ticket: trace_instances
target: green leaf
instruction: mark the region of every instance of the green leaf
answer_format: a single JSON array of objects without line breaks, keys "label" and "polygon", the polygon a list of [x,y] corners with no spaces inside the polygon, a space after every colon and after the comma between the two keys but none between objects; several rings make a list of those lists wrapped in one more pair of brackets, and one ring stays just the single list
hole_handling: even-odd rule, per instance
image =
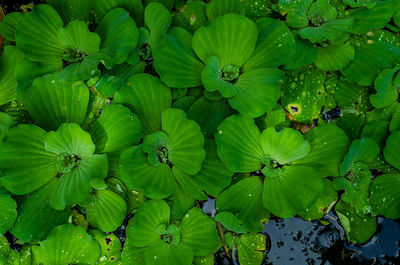
[{"label": "green leaf", "polygon": [[245,13],[243,2],[239,0],[213,0],[208,3],[206,10],[206,13],[209,20],[210,21],[211,21],[220,16],[230,13],[234,13],[242,15],[246,14]]},{"label": "green leaf", "polygon": [[130,16],[129,12],[121,8],[117,8],[110,11],[101,19],[95,31],[101,38],[100,52],[104,55],[106,55],[104,62],[106,67],[110,68],[116,65],[124,62],[128,59],[128,55],[136,48],[139,38],[139,31],[134,20]]},{"label": "green leaf", "polygon": [[365,216],[371,213],[372,209],[371,204],[369,198],[369,190],[371,182],[372,175],[368,165],[363,162],[357,162],[352,164],[346,177],[335,178],[333,182],[335,190],[343,190],[346,192],[341,195],[341,199],[347,203],[351,204],[351,205],[359,216]]},{"label": "green leaf", "polygon": [[92,141],[90,134],[82,130],[80,126],[71,122],[70,124],[62,124],[56,132],[49,132],[46,136],[44,140],[46,150],[55,154],[60,155],[65,153],[78,156],[80,159],[89,157],[95,152],[95,147]]},{"label": "green leaf", "polygon": [[47,130],[56,130],[62,123],[73,122],[82,125],[85,117],[89,102],[89,88],[81,81],[72,82],[60,80],[56,75],[46,75],[42,77],[36,78],[32,86],[19,92],[24,101],[27,109],[36,122],[43,128]]},{"label": "green leaf", "polygon": [[46,134],[44,130],[34,125],[19,125],[18,127],[10,129],[0,146],[0,170],[2,173],[1,183],[6,189],[15,194],[20,195],[31,193],[41,187],[57,174],[56,159],[56,155],[52,153],[48,153],[45,148],[44,141]]},{"label": "green leaf", "polygon": [[181,235],[181,245],[191,249],[193,249],[194,256],[206,256],[213,253],[219,244],[219,237],[217,232],[216,225],[215,221],[204,213],[199,207],[194,207],[186,213],[181,222],[179,226]]},{"label": "green leaf", "polygon": [[349,170],[353,163],[358,162],[363,162],[367,164],[371,163],[375,159],[379,153],[379,147],[376,142],[372,138],[364,137],[360,140],[354,140],[351,144],[347,153],[344,158],[342,163],[340,165],[340,173],[342,176]]},{"label": "green leaf", "polygon": [[346,203],[342,201],[338,201],[340,202],[335,206],[335,210],[337,214],[346,233],[348,241],[354,243],[358,243],[362,244],[369,240],[373,235],[377,229],[377,225],[376,218],[368,217],[361,217],[357,215],[351,205]]},{"label": "green leaf", "polygon": [[123,85],[127,83],[128,78],[136,74],[143,73],[145,68],[145,62],[141,62],[136,65],[131,65],[127,63],[120,64],[102,73],[102,75],[98,81],[95,85],[96,89],[103,95],[107,96],[111,98],[114,98],[115,93],[120,90]]},{"label": "green leaf", "polygon": [[123,85],[119,91],[116,94],[114,102],[123,104],[130,108],[132,112],[138,116],[143,126],[143,131],[145,135],[155,132],[161,129],[161,116],[163,111],[171,107],[172,101],[171,89],[166,86],[156,77],[146,74],[138,74],[130,77],[126,85]]},{"label": "green leaf", "polygon": [[354,9],[349,10],[351,17],[354,18],[354,24],[353,28],[351,32],[357,34],[363,34],[367,33],[370,29],[380,28],[384,27],[390,21],[393,14],[393,9],[392,0],[387,1],[377,1],[375,7],[369,9],[368,7],[362,7]]},{"label": "green leaf", "polygon": [[147,158],[142,150],[142,146],[138,145],[127,149],[123,152],[120,158],[120,162],[121,166],[120,170],[121,178],[128,187],[132,189],[143,189],[147,197],[156,199],[165,198],[173,194],[175,187],[175,182],[171,170],[167,164],[162,163],[160,166],[156,167],[149,164]]},{"label": "green leaf", "polygon": [[392,83],[396,75],[397,76],[400,69],[400,65],[398,65],[392,69],[385,69],[379,74],[375,80],[375,88],[377,92],[375,95],[370,95],[371,104],[376,108],[382,108],[387,107],[393,103],[397,101],[398,95],[397,86]]},{"label": "green leaf", "polygon": [[365,118],[363,114],[358,114],[350,113],[344,115],[336,120],[336,122],[337,126],[344,130],[348,136],[350,140],[354,140],[358,138],[359,138],[362,129],[366,122]]},{"label": "green leaf", "polygon": [[399,148],[400,140],[400,131],[395,131],[390,134],[386,141],[386,145],[383,151],[384,157],[387,162],[393,166],[398,169],[400,169],[400,162],[399,153],[398,151],[400,147]]},{"label": "green leaf", "polygon": [[157,228],[163,225],[165,226],[169,224],[170,214],[170,209],[168,205],[165,201],[161,200],[151,200],[145,202],[141,205],[133,218],[129,224],[127,228],[127,238],[132,246],[139,247],[146,247],[160,240],[160,236],[157,232]]},{"label": "green leaf", "polygon": [[400,174],[385,174],[380,176],[379,176],[372,181],[371,188],[371,195],[370,200],[372,204],[374,211],[377,215],[382,215],[387,218],[396,219],[400,217],[400,194],[399,190],[400,184]]},{"label": "green leaf", "polygon": [[44,140],[46,151],[57,154],[57,170],[61,174],[57,181],[50,198],[50,204],[56,209],[60,210],[64,209],[66,205],[71,205],[75,203],[79,203],[86,199],[92,188],[99,188],[105,185],[103,181],[107,174],[108,170],[107,155],[93,155],[95,148],[89,133],[83,131],[79,125],[71,123],[61,125],[59,129],[55,132],[49,132]]},{"label": "green leaf", "polygon": [[392,68],[400,59],[400,50],[397,39],[393,34],[388,31],[382,30],[368,32],[363,38],[353,37],[349,39],[348,43],[353,45],[355,49],[355,56],[353,61],[345,68],[341,70],[344,76],[362,86],[368,86],[372,85],[376,77],[380,71],[386,68]]},{"label": "green leaf", "polygon": [[238,236],[234,236],[230,233],[225,233],[225,240],[230,248],[234,248],[237,249],[240,264],[248,264],[261,265],[264,258],[264,254],[263,253],[266,249],[266,237],[262,234],[245,234]]},{"label": "green leaf", "polygon": [[169,140],[169,139],[168,135],[161,131],[157,131],[159,132],[156,132],[146,136],[143,141],[143,145],[142,148],[143,152],[147,153],[147,159],[150,164],[154,166],[159,166],[162,164],[160,163],[165,163],[168,161],[168,157],[165,153],[165,150],[163,150],[163,154],[161,154],[160,147],[164,147],[168,144]]},{"label": "green leaf", "polygon": [[99,229],[104,232],[111,232],[117,229],[122,223],[124,219],[127,212],[127,205],[124,199],[117,194],[111,191],[107,190],[97,190],[84,202],[87,220],[91,226]]},{"label": "green leaf", "polygon": [[245,233],[247,232],[247,228],[243,226],[243,225],[239,219],[233,213],[229,212],[219,212],[215,217],[215,221],[219,222],[224,228],[230,231],[237,233]]},{"label": "green leaf", "polygon": [[206,13],[206,9],[210,4],[207,5],[205,2],[197,0],[188,2],[184,6],[179,9],[177,13],[173,13],[172,18],[173,24],[177,26],[182,27],[191,33],[192,33],[204,24],[207,20]]},{"label": "green leaf", "polygon": [[240,68],[250,57],[255,47],[258,34],[256,24],[245,16],[234,14],[228,14],[223,16],[219,17],[214,20],[206,27],[203,26],[196,31],[193,37],[193,48],[200,59],[205,63],[210,56],[216,56],[219,58],[222,68],[228,65],[231,65]]},{"label": "green leaf", "polygon": [[187,111],[188,118],[193,120],[197,122],[201,128],[202,132],[206,138],[212,138],[217,131],[218,126],[224,119],[233,114],[233,111],[229,104],[226,100],[217,100],[215,101],[209,100],[204,97],[199,97],[190,107]]},{"label": "green leaf", "polygon": [[167,244],[162,241],[158,241],[158,242],[148,248],[145,254],[145,258],[146,264],[150,264],[159,265],[166,264],[166,262],[179,265],[191,264],[193,260],[193,253],[190,248],[182,245]]},{"label": "green leaf", "polygon": [[[57,13],[56,10],[49,5],[41,4],[34,7],[32,11],[22,17],[17,25],[16,32],[16,42],[17,46],[26,56],[30,60],[38,62],[61,62],[64,52],[64,47],[62,43],[59,39],[59,31],[63,26],[63,22]],[[61,68],[52,70],[60,70]]]},{"label": "green leaf", "polygon": [[206,154],[203,148],[204,142],[204,137],[197,123],[187,118],[185,113],[182,110],[169,108],[162,113],[162,130],[166,132],[169,137],[169,141],[166,147],[168,151],[168,158],[171,163],[178,168],[188,174],[192,175],[198,173],[201,169]]},{"label": "green leaf", "polygon": [[17,87],[17,83],[15,75],[15,70],[18,65],[23,61],[24,56],[22,52],[15,47],[10,45],[6,45],[0,58],[0,105],[6,104],[13,100],[17,99],[17,93],[16,89]]},{"label": "green leaf", "polygon": [[176,187],[175,191],[167,200],[167,202],[171,210],[171,220],[172,222],[179,221],[183,218],[187,211],[195,206],[195,201],[191,195],[186,192],[181,188],[179,184],[177,184]]},{"label": "green leaf", "polygon": [[374,140],[379,146],[380,147],[384,147],[387,138],[389,134],[388,128],[389,126],[389,121],[381,121],[377,120],[366,124],[363,128],[361,133],[361,137],[368,137]]},{"label": "green leaf", "polygon": [[[336,90],[334,95],[338,106],[342,109],[348,109],[355,110],[356,113],[360,113],[365,112],[369,109],[370,105],[369,100],[369,90],[367,87],[363,87],[351,82],[339,80],[337,84]],[[357,137],[358,139],[358,134]]]},{"label": "green leaf", "polygon": [[145,25],[149,30],[150,34],[148,42],[150,46],[154,49],[160,42],[165,36],[165,34],[171,23],[172,19],[170,12],[166,7],[159,3],[153,2],[146,6],[144,15],[145,17]]},{"label": "green leaf", "polygon": [[273,68],[264,68],[262,69],[257,69],[241,74],[238,80],[235,84],[237,91],[237,95],[229,99],[229,102],[233,108],[245,116],[252,117],[259,117],[267,111],[274,108],[281,95],[280,86],[286,78],[283,71]]},{"label": "green leaf", "polygon": [[[276,176],[266,176],[264,180],[263,201],[265,207],[273,214],[281,218],[288,218],[308,210],[317,199],[323,191],[323,180],[317,171],[310,167],[300,166],[284,166]],[[293,187],[296,187],[296,191],[293,193]]]},{"label": "green leaf", "polygon": [[341,70],[346,66],[353,60],[355,52],[353,47],[349,45],[345,44],[339,44],[335,45],[331,45],[327,47],[317,47],[318,53],[317,57],[315,61],[315,65],[321,70],[325,71],[334,70]]},{"label": "green leaf", "polygon": [[201,74],[201,79],[204,87],[207,91],[212,92],[216,91],[220,92],[223,97],[227,98],[231,98],[237,94],[237,90],[234,85],[225,79],[222,70],[219,59],[215,56],[209,57],[203,70]]},{"label": "green leaf", "polygon": [[308,27],[303,29],[299,31],[300,36],[305,39],[307,39],[314,43],[320,43],[327,40],[334,42],[340,40],[344,37],[347,32],[351,31],[353,24],[353,19],[340,19],[336,20],[329,21],[325,23],[318,27]]},{"label": "green leaf", "polygon": [[298,1],[290,0],[279,0],[279,11],[283,14],[287,13],[286,20],[287,23],[289,27],[296,28],[303,28],[308,26],[309,22],[307,15],[308,10],[309,10],[313,3],[313,0]]},{"label": "green leaf", "polygon": [[305,140],[310,143],[311,149],[307,156],[293,162],[293,164],[311,167],[323,176],[339,176],[339,164],[343,159],[349,144],[349,139],[343,130],[333,124],[328,124],[316,127],[304,135]]},{"label": "green leaf", "polygon": [[18,216],[10,232],[17,238],[24,241],[24,242],[44,240],[55,226],[66,223],[70,214],[70,208],[67,208],[61,211],[55,209],[50,206],[49,201],[50,193],[55,185],[55,179],[53,179],[40,189],[26,196],[23,201],[19,205],[18,212]]},{"label": "green leaf", "polygon": [[331,181],[327,179],[323,179],[323,190],[319,197],[317,199],[308,209],[308,212],[306,208],[306,210],[299,214],[302,218],[308,221],[314,220],[322,218],[325,214],[329,212],[336,202],[338,198],[338,195],[336,190],[334,189]]},{"label": "green leaf", "polygon": [[166,84],[171,87],[178,88],[195,87],[201,85],[201,71],[204,66],[201,61],[198,60],[194,51],[192,48],[192,36],[185,29],[177,27],[172,27],[168,32],[165,39],[153,50],[154,67],[156,71],[160,76],[160,79]]},{"label": "green leaf", "polygon": [[96,0],[89,0],[83,2],[79,0],[47,0],[46,2],[54,7],[67,25],[71,20],[80,20],[88,23],[92,21],[92,13]]},{"label": "green leaf", "polygon": [[109,264],[121,262],[121,253],[122,245],[120,240],[116,235],[112,234],[105,234],[101,232],[98,230],[90,230],[90,232],[89,232],[94,238],[96,240],[100,247],[100,258],[98,262],[96,264],[102,265],[103,264]]},{"label": "green leaf", "polygon": [[224,188],[228,187],[230,183],[232,178],[233,172],[228,169],[225,165],[219,158],[217,154],[217,149],[216,145],[214,141],[210,139],[206,139],[204,147],[206,151],[206,156],[200,172],[195,175],[191,176],[194,182],[193,184],[200,190],[205,192],[209,195],[213,196],[217,196]]},{"label": "green leaf", "polygon": [[282,106],[293,116],[295,120],[303,123],[312,124],[312,120],[317,118],[320,113],[325,100],[325,95],[324,84],[326,76],[326,73],[321,71],[313,66],[309,65],[301,69],[301,70],[290,75],[282,90],[283,90],[281,102]]},{"label": "green leaf", "polygon": [[88,25],[82,21],[74,20],[69,23],[67,27],[58,30],[58,38],[63,46],[62,45],[64,51],[62,56],[60,56],[68,65],[58,74],[61,79],[72,81],[85,80],[91,79],[92,71],[97,70],[100,57],[95,54],[99,52],[100,41],[100,36],[97,34],[89,31]]},{"label": "green leaf", "polygon": [[6,40],[11,41],[15,41],[15,34],[16,26],[19,21],[23,15],[19,12],[11,12],[4,17],[0,23],[0,33]]},{"label": "green leaf", "polygon": [[95,21],[99,21],[111,10],[115,8],[123,8],[127,10],[132,16],[135,20],[136,22],[139,26],[143,25],[144,13],[144,7],[142,1],[138,0],[96,0],[94,8],[94,15]]},{"label": "green leaf", "polygon": [[310,144],[305,140],[303,136],[300,132],[290,128],[285,128],[279,132],[275,131],[275,128],[270,127],[264,130],[260,136],[261,142],[262,147],[264,154],[269,156],[269,158],[277,162],[281,165],[287,164],[294,161],[298,160],[306,156],[310,151]]},{"label": "green leaf", "polygon": [[13,225],[15,220],[16,220],[18,214],[17,211],[17,204],[11,196],[11,195],[6,192],[1,188],[0,189],[0,236],[4,235]]},{"label": "green leaf", "polygon": [[99,247],[96,241],[81,227],[68,224],[55,227],[45,241],[40,242],[40,246],[33,246],[32,249],[35,263],[41,264],[95,264],[99,257],[100,253]]},{"label": "green leaf", "polygon": [[293,57],[296,52],[296,44],[293,36],[286,24],[281,21],[270,18],[262,18],[257,21],[258,29],[259,32],[256,47],[250,58],[243,67],[244,72],[254,69],[273,67],[277,67],[287,63]]},{"label": "green leaf", "polygon": [[268,220],[269,216],[268,210],[264,208],[262,195],[263,191],[263,182],[257,175],[252,177],[246,178],[230,186],[219,195],[216,201],[216,207],[218,212],[230,212],[236,215],[238,220],[240,225],[241,223],[246,231],[259,232],[264,229],[263,222]]},{"label": "green leaf", "polygon": [[261,169],[261,160],[263,159],[264,155],[260,140],[260,135],[262,135],[252,119],[239,115],[232,115],[223,121],[218,127],[218,131],[215,135],[215,139],[218,146],[217,151],[220,158],[231,171],[236,172],[252,172]]},{"label": "green leaf", "polygon": [[14,123],[14,122],[13,118],[9,115],[3,112],[0,112],[0,144],[10,128],[13,127]]},{"label": "green leaf", "polygon": [[131,146],[138,144],[142,136],[142,126],[138,117],[127,108],[121,105],[110,105],[103,110],[101,115],[93,124],[90,130],[91,135],[96,148],[96,153],[121,152]]},{"label": "green leaf", "polygon": [[308,64],[312,64],[316,58],[317,56],[317,49],[312,43],[307,40],[302,39],[296,32],[293,32],[294,38],[296,45],[296,50],[294,55],[291,59],[286,65],[285,68],[288,69],[297,69]]}]

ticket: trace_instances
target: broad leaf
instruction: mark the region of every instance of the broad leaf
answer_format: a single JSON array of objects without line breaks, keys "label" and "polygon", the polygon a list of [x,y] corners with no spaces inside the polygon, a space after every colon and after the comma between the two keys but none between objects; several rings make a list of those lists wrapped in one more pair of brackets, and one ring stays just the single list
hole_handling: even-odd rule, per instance
[{"label": "broad leaf", "polygon": [[219,58],[222,68],[228,65],[240,68],[250,57],[255,47],[258,34],[256,24],[252,21],[244,16],[235,14],[228,14],[217,18],[211,22],[211,24],[206,27],[203,26],[196,31],[193,37],[193,48],[200,59],[205,63],[210,56],[216,56]]},{"label": "broad leaf", "polygon": [[62,123],[73,122],[82,125],[86,114],[89,102],[89,89],[84,83],[79,81],[75,82],[63,81],[59,79],[56,75],[47,75],[35,79],[31,87],[28,88],[19,92],[24,100],[27,109],[31,115],[40,126],[47,130],[56,130]]},{"label": "broad leaf", "polygon": [[169,86],[177,88],[195,87],[201,85],[201,72],[203,67],[203,63],[197,59],[196,55],[192,47],[192,36],[184,28],[174,27],[169,30],[165,38],[153,51],[154,67],[157,73],[159,74],[162,81]]},{"label": "broad leaf", "polygon": [[128,56],[131,52],[137,46],[139,37],[139,30],[137,29],[135,21],[131,18],[129,12],[121,8],[116,8],[107,13],[101,20],[98,25],[95,32],[99,35],[101,39],[100,52],[104,55],[106,55],[105,62],[106,67],[110,68],[118,64],[125,62],[128,58]]},{"label": "broad leaf", "polygon": [[387,218],[396,219],[400,217],[400,194],[399,190],[400,184],[400,175],[396,174],[386,174],[378,177],[373,180],[371,186],[371,195],[370,200],[372,204],[374,211],[376,214],[385,216]]},{"label": "broad leaf", "polygon": [[264,154],[269,156],[268,158],[279,163],[281,165],[287,164],[291,162],[295,161],[304,157],[310,152],[310,145],[304,138],[300,132],[290,128],[285,128],[279,132],[275,131],[275,128],[266,128],[262,133],[260,138]]},{"label": "broad leaf", "polygon": [[161,115],[164,110],[171,107],[172,101],[171,89],[166,86],[157,78],[148,74],[138,74],[130,77],[126,85],[123,85],[116,95],[114,102],[123,104],[130,108],[139,118],[143,126],[143,131],[145,135],[155,132],[161,129]]},{"label": "broad leaf", "polygon": [[6,104],[13,100],[17,99],[17,81],[15,75],[15,70],[18,64],[22,62],[24,58],[24,54],[15,47],[10,45],[6,45],[0,58],[0,105]]},{"label": "broad leaf", "polygon": [[40,242],[40,246],[33,246],[32,249],[35,262],[46,264],[93,264],[98,260],[100,253],[99,247],[96,241],[81,227],[68,224],[55,227],[45,241]]},{"label": "broad leaf", "polygon": [[45,184],[58,173],[56,165],[56,154],[47,152],[43,141],[46,135],[45,131],[34,125],[19,125],[18,127],[11,129],[5,137],[0,148],[0,170],[2,173],[2,185],[8,190],[15,194],[20,195],[31,193]]},{"label": "broad leaf", "polygon": [[261,133],[252,119],[244,117],[240,115],[234,115],[224,120],[218,127],[218,131],[215,135],[215,139],[218,146],[217,151],[220,158],[231,171],[235,172],[252,172],[261,169],[261,161],[264,155],[261,145],[260,138]]},{"label": "broad leaf", "polygon": [[24,242],[44,240],[55,226],[66,223],[70,214],[70,208],[67,208],[61,211],[53,209],[50,205],[49,202],[50,193],[54,187],[56,181],[54,179],[38,190],[26,196],[23,201],[19,205],[18,212],[18,216],[10,232],[17,238],[24,241]]},{"label": "broad leaf", "polygon": [[111,191],[107,190],[98,190],[93,193],[89,197],[83,204],[85,206],[86,216],[89,223],[92,226],[99,229],[104,232],[111,232],[117,229],[122,223],[124,219],[127,212],[127,205],[124,199],[117,194]]},{"label": "broad leaf", "polygon": [[[276,176],[266,176],[264,180],[263,201],[265,207],[273,214],[281,218],[288,218],[305,211],[313,204],[323,191],[323,180],[317,171],[309,167],[299,166],[284,166]],[[292,187],[296,187],[294,193]]]}]

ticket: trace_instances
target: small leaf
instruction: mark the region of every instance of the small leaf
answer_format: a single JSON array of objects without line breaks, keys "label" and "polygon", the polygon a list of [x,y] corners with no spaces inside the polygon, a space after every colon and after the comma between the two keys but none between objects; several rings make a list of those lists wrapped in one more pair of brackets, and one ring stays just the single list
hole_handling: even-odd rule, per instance
[{"label": "small leaf", "polygon": [[400,69],[400,65],[398,65],[393,69],[386,69],[381,72],[375,80],[375,88],[377,92],[375,95],[370,95],[371,104],[376,108],[382,108],[387,107],[393,103],[397,101],[398,95],[397,86],[392,83],[396,74],[397,76]]},{"label": "small leaf", "polygon": [[346,66],[353,60],[355,52],[353,47],[349,45],[345,44],[339,44],[337,45],[331,45],[327,47],[317,47],[318,55],[315,61],[315,65],[321,70],[326,71],[331,70],[341,70]]},{"label": "small leaf", "polygon": [[364,137],[360,140],[354,140],[351,144],[349,148],[348,152],[345,156],[343,161],[340,165],[340,173],[342,176],[349,170],[353,163],[358,162],[364,162],[367,164],[371,163],[375,159],[379,153],[379,147],[375,141],[368,137]]},{"label": "small leaf", "polygon": [[194,51],[192,48],[192,36],[185,29],[177,27],[172,27],[168,32],[165,39],[153,50],[154,67],[156,71],[160,76],[160,79],[166,84],[171,87],[178,88],[195,87],[201,85],[201,71],[204,66],[202,62],[198,60]]},{"label": "small leaf", "polygon": [[399,196],[400,194],[399,190],[400,184],[400,175],[396,174],[385,174],[381,175],[373,180],[371,186],[371,195],[370,200],[372,204],[374,211],[378,215],[382,215],[387,218],[396,219],[400,217],[400,200]]},{"label": "small leaf", "polygon": [[90,130],[91,135],[96,148],[96,153],[120,152],[133,145],[138,144],[142,136],[142,126],[138,117],[127,108],[121,105],[110,105],[103,110],[101,115],[93,124]]},{"label": "small leaf", "polygon": [[273,128],[266,128],[262,133],[260,138],[264,154],[269,156],[272,160],[276,161],[281,165],[287,164],[291,162],[295,161],[304,157],[310,152],[310,145],[304,138],[300,132],[290,128],[284,128],[282,131],[278,132]]},{"label": "small leaf", "polygon": [[215,135],[215,139],[218,146],[217,151],[220,158],[231,171],[236,172],[243,172],[241,173],[252,172],[261,169],[261,161],[264,155],[261,145],[260,138],[261,133],[260,132],[252,119],[244,117],[241,115],[232,115],[223,121],[218,127],[218,131]]},{"label": "small leaf", "polygon": [[149,30],[150,34],[148,42],[150,46],[154,49],[160,42],[165,36],[166,32],[170,25],[172,20],[171,14],[167,8],[161,4],[156,2],[153,2],[146,6],[144,15],[145,17],[145,25]]},{"label": "small leaf", "polygon": [[399,153],[398,151],[400,147],[400,139],[399,141],[400,135],[400,131],[395,131],[390,134],[386,141],[386,145],[383,151],[384,157],[387,162],[393,166],[398,169],[400,169],[400,162]]},{"label": "small leaf", "polygon": [[162,130],[166,132],[169,137],[169,141],[166,147],[168,151],[168,158],[171,163],[178,168],[188,174],[194,175],[199,172],[204,161],[206,153],[203,148],[204,144],[204,137],[197,123],[187,118],[185,113],[181,110],[171,108],[164,111],[162,115]]},{"label": "small leaf", "polygon": [[[309,167],[301,166],[284,166],[277,176],[266,176],[264,180],[263,201],[265,207],[273,214],[281,218],[288,218],[308,210],[317,199],[323,191],[323,180],[317,171]],[[293,187],[296,187],[296,191],[293,193]]]},{"label": "small leaf", "polygon": [[91,226],[99,229],[104,232],[111,232],[117,229],[122,223],[124,219],[127,212],[127,205],[124,199],[117,194],[111,191],[107,190],[98,190],[93,194],[91,194],[85,203],[87,206],[85,207],[87,220]]},{"label": "small leaf", "polygon": [[219,58],[222,68],[228,65],[236,66],[240,68],[246,61],[249,58],[255,47],[258,34],[256,24],[245,16],[234,14],[228,14],[217,18],[211,22],[211,24],[206,27],[203,26],[196,31],[193,37],[193,48],[200,59],[205,63],[210,56],[216,56]]},{"label": "small leaf", "polygon": [[161,130],[161,116],[163,111],[171,107],[172,101],[171,89],[166,86],[156,77],[145,73],[130,76],[126,85],[122,86],[120,90],[116,94],[114,103],[120,103],[126,105],[134,113],[138,116],[143,126],[143,131],[145,135]]},{"label": "small leaf", "polygon": [[12,101],[13,100],[17,99],[17,81],[14,73],[16,68],[24,59],[24,54],[15,47],[10,45],[6,45],[0,57],[0,105],[3,105]]},{"label": "small leaf", "polygon": [[26,196],[21,204],[19,202],[18,216],[10,232],[17,238],[26,242],[44,240],[55,226],[66,223],[70,214],[70,208],[67,208],[61,211],[55,209],[50,206],[49,201],[50,193],[55,185],[55,179],[51,180],[44,186],[38,190]]},{"label": "small leaf", "polygon": [[99,35],[101,39],[100,52],[104,55],[106,55],[105,62],[106,67],[110,68],[116,65],[124,62],[128,59],[128,55],[134,50],[138,43],[139,37],[139,31],[134,20],[130,16],[129,12],[121,8],[117,8],[110,11],[102,18],[97,27],[95,32]]},{"label": "small leaf", "polygon": [[19,91],[30,114],[41,127],[47,130],[56,130],[62,123],[73,122],[82,125],[86,114],[89,102],[89,88],[81,81],[72,82],[60,80],[56,75],[46,75],[35,79],[31,87],[24,90]]}]

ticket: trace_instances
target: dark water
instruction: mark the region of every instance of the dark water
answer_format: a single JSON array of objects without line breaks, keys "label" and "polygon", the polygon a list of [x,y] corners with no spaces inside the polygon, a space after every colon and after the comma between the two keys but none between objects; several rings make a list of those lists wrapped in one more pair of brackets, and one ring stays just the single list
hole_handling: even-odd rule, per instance
[{"label": "dark water", "polygon": [[[263,265],[351,265],[355,264],[394,265],[400,264],[400,221],[382,218],[378,218],[378,227],[377,232],[370,241],[362,245],[350,244],[346,242],[344,230],[339,224],[336,216],[333,211],[324,218],[329,221],[329,225],[324,225],[317,221],[308,222],[296,217],[287,219],[272,218],[265,226],[263,233],[267,239],[267,254]],[[0,4],[6,12],[18,11],[21,4],[26,4],[33,1],[24,0],[20,1],[6,0],[0,0]],[[228,259],[222,249],[216,253],[216,265],[238,265],[236,259]],[[215,200],[211,199],[201,205],[204,211],[211,216],[215,214]],[[124,243],[125,239],[125,228],[130,217],[133,216],[128,216],[123,224],[115,233]],[[328,114],[324,118],[328,120],[337,117],[337,111]],[[8,234],[8,238],[13,242],[15,238]],[[39,3],[45,1],[37,0],[34,3]]]},{"label": "dark water", "polygon": [[[313,221],[309,222],[297,217],[282,219],[274,217],[266,224],[262,233],[267,237],[267,254],[263,265],[351,265],[355,264],[394,265],[400,264],[400,220],[392,220],[378,217],[378,226],[376,234],[366,243],[362,245],[350,244],[346,242],[345,232],[338,222],[337,217],[332,210],[325,216],[324,220],[329,221],[329,225],[324,225],[317,221]],[[222,265],[239,264],[234,260],[229,260],[222,249],[217,253],[216,264]],[[211,199],[203,204],[203,211],[212,217],[215,213],[215,199]]]}]

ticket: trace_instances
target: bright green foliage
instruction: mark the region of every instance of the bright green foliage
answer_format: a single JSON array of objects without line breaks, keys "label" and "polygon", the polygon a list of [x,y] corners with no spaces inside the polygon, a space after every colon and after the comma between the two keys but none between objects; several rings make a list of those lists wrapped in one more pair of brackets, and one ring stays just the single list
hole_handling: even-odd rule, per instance
[{"label": "bright green foliage", "polygon": [[[73,264],[182,265],[211,265],[220,260],[221,248],[241,265],[262,264],[269,248],[262,232],[270,218],[287,218],[298,216],[307,221],[326,218],[328,213],[336,214],[350,243],[366,243],[377,230],[377,216],[394,219],[400,218],[400,106],[399,102],[400,76],[400,0],[116,0],[47,0],[0,17],[0,202],[0,236],[0,259],[0,264],[53,265]],[[15,244],[22,244],[22,251],[14,251],[8,242],[10,233]]]},{"label": "bright green foliage", "polygon": [[32,249],[34,255],[34,259],[39,265],[40,263],[47,264],[94,264],[99,257],[100,253],[99,245],[97,243],[83,228],[78,226],[76,227],[70,224],[65,224],[67,225],[58,226],[53,229],[48,238],[40,243],[40,246],[33,246]]},{"label": "bright green foliage", "polygon": [[234,236],[230,233],[226,233],[224,237],[229,247],[237,249],[238,256],[240,264],[248,264],[261,265],[263,259],[263,255],[262,251],[266,251],[266,240],[263,234],[245,234],[238,236]]},{"label": "bright green foliage", "polygon": [[123,261],[128,263],[128,260],[134,264],[129,256],[129,252],[136,251],[144,262],[143,264],[164,264],[168,261],[178,265],[191,264],[195,256],[208,256],[219,244],[215,221],[208,217],[197,207],[193,208],[187,212],[179,225],[170,224],[170,209],[166,202],[157,200],[152,200],[145,203],[141,206],[127,229],[127,244],[128,244],[123,254]]}]

